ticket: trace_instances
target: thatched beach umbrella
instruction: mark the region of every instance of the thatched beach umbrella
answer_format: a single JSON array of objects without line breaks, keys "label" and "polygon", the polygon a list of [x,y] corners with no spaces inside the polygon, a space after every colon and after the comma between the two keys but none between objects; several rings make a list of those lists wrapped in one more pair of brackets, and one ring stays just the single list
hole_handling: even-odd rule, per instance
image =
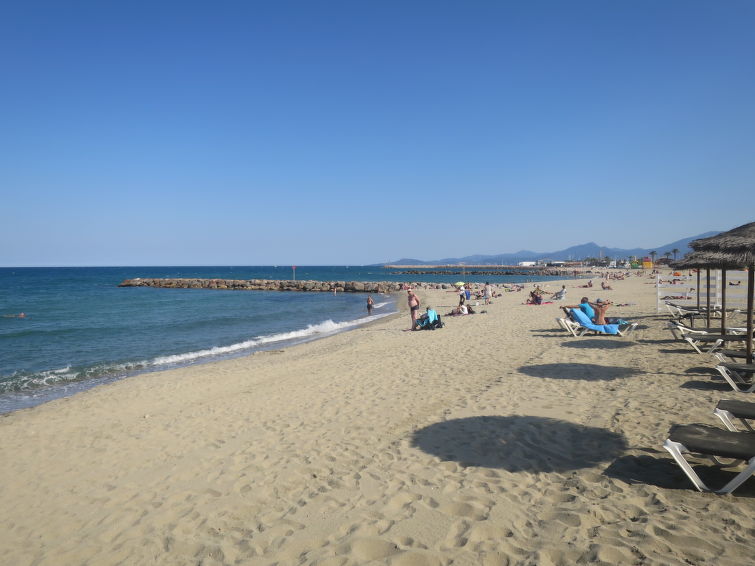
[{"label": "thatched beach umbrella", "polygon": [[726,271],[733,269],[740,269],[741,267],[738,263],[720,252],[700,251],[693,251],[685,256],[682,260],[671,265],[677,268],[682,269],[687,269],[694,268],[698,269],[698,310],[699,307],[700,269],[706,269],[707,287],[707,326],[710,326],[710,269],[720,269],[722,273],[721,306],[722,311],[721,328],[721,334],[726,334]]},{"label": "thatched beach umbrella", "polygon": [[718,235],[693,241],[689,245],[696,251],[717,254],[719,258],[731,265],[735,265],[739,268],[744,268],[748,270],[747,309],[747,363],[753,363],[753,294],[755,290],[755,222],[751,222]]},{"label": "thatched beach umbrella", "polygon": [[[685,256],[682,260],[671,264],[672,269],[697,269],[697,309],[700,310],[700,269],[706,269],[706,327],[710,327],[710,314],[711,310],[710,291],[710,270],[718,268],[717,266],[712,266],[710,259],[707,255],[702,252],[691,252]],[[690,321],[694,327],[694,318]]]}]

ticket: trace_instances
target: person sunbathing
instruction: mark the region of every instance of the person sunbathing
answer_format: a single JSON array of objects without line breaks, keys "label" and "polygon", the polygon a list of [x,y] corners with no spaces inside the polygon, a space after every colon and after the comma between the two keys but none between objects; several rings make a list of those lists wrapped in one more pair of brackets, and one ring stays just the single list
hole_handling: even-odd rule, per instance
[{"label": "person sunbathing", "polygon": [[526,303],[524,304],[533,304],[538,305],[542,304],[542,295],[537,293],[536,290],[534,290],[530,292],[529,297]]},{"label": "person sunbathing", "polygon": [[612,290],[612,288],[611,286],[606,284],[605,282],[601,282],[601,286],[603,290]]},{"label": "person sunbathing", "polygon": [[562,288],[558,291],[552,294],[551,299],[552,300],[561,300],[565,297],[566,293],[566,286],[562,284]]},{"label": "person sunbathing", "polygon": [[445,315],[446,316],[458,316],[465,315],[469,314],[469,308],[465,305],[456,306],[453,310]]}]

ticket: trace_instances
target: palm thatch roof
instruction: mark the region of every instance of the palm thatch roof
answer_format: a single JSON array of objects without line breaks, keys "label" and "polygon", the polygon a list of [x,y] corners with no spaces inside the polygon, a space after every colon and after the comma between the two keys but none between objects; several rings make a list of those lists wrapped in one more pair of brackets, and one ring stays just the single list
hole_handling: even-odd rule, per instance
[{"label": "palm thatch roof", "polygon": [[717,235],[692,241],[689,245],[696,251],[730,251],[736,253],[746,250],[755,250],[755,222],[751,222],[728,231]]},{"label": "palm thatch roof", "polygon": [[[708,253],[723,254],[716,259],[731,264],[736,264],[737,268],[752,267],[755,263],[755,221],[714,236],[692,241],[689,245],[696,251],[692,253],[704,252]],[[730,266],[726,269],[735,268]]]},{"label": "palm thatch roof", "polygon": [[720,251],[693,251],[677,262],[670,264],[673,269],[715,269],[738,270],[752,265],[752,254],[737,254]]}]

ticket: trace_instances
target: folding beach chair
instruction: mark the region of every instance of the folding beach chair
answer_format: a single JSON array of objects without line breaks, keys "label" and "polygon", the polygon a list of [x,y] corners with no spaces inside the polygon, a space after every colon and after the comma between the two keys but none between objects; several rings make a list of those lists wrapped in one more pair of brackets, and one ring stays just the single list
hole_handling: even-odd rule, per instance
[{"label": "folding beach chair", "polygon": [[426,313],[419,318],[416,323],[418,329],[423,330],[434,330],[438,328],[442,328],[444,326],[441,320],[441,318],[436,311],[432,309],[428,309]]},{"label": "folding beach chair", "polygon": [[[755,434],[748,432],[735,432],[700,424],[672,426],[664,446],[699,491],[712,492],[718,494],[725,494],[730,493],[748,479],[755,471]],[[747,463],[746,467],[724,486],[719,489],[709,488],[701,479],[684,456],[685,452],[703,455],[712,459],[717,466],[729,467],[733,464],[722,463],[718,458],[730,458]]]}]

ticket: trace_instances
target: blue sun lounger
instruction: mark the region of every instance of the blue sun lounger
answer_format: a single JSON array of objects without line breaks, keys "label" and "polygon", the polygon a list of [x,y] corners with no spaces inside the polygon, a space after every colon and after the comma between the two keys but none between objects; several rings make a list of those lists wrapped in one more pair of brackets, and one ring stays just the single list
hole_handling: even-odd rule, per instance
[{"label": "blue sun lounger", "polygon": [[622,335],[619,331],[619,325],[615,324],[598,325],[594,324],[584,312],[580,309],[571,309],[571,315],[575,321],[581,325],[585,329],[594,331],[602,334],[617,335]]}]

